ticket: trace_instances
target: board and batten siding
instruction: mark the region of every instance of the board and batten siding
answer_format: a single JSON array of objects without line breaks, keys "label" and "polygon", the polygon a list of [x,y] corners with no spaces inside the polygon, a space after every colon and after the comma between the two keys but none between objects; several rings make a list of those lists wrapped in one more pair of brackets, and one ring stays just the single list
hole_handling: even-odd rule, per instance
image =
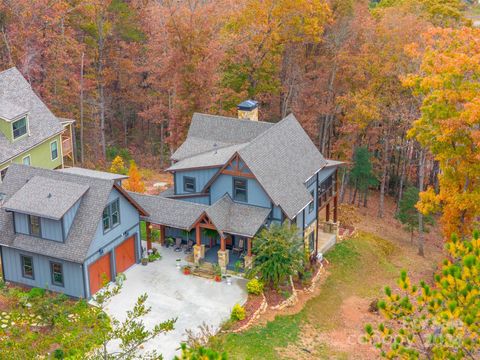
[{"label": "board and batten siding", "polygon": [[195,179],[195,192],[201,192],[210,179],[218,172],[219,168],[209,168],[207,169],[199,169],[195,170],[179,171],[175,172],[174,176],[175,186],[175,194],[188,194],[191,192],[184,192],[184,177],[190,177]]},{"label": "board and batten siding", "polygon": [[[41,228],[42,238],[54,241],[63,242],[63,234],[62,225],[61,221],[53,220],[44,218],[40,218],[40,222]],[[15,228],[17,233],[25,234],[29,235],[29,220],[28,222],[29,215],[15,212],[14,214]]]},{"label": "board and batten siding", "polygon": [[14,215],[14,219],[15,229],[16,233],[26,234],[28,235],[29,234],[29,230],[28,215],[20,213],[14,212],[13,215]]},{"label": "board and batten siding", "polygon": [[82,199],[80,199],[71,207],[63,217],[62,222],[63,220],[63,226],[65,234],[65,237],[67,237],[69,233],[74,220],[78,209],[81,203]]},{"label": "board and batten siding", "polygon": [[[85,296],[83,281],[82,266],[81,264],[69,262],[61,260],[6,247],[2,247],[2,252],[4,275],[5,280],[33,287],[46,288],[53,291],[67,294],[67,295],[80,298]],[[64,287],[58,286],[52,284],[52,276],[50,268],[50,262],[57,262],[63,264]],[[29,256],[33,258],[34,279],[25,278],[22,274],[22,270],[21,255]]]},{"label": "board and batten siding", "polygon": [[[256,179],[248,178],[243,178],[239,176],[235,178],[241,178],[247,180],[247,204],[258,206],[266,208],[271,208],[271,201]],[[216,178],[216,179],[210,187],[211,204],[213,204],[223,196],[227,193],[233,198],[233,176],[224,174],[222,174]]]},{"label": "board and batten siding", "polygon": [[316,180],[316,176],[315,175],[315,180],[311,182],[310,183],[307,189],[308,189],[309,193],[313,191],[314,192],[313,201],[314,206],[312,210],[311,212],[310,210],[310,204],[304,209],[305,223],[305,228],[312,224],[316,219],[317,218],[316,214],[317,210],[317,191],[318,189]]}]

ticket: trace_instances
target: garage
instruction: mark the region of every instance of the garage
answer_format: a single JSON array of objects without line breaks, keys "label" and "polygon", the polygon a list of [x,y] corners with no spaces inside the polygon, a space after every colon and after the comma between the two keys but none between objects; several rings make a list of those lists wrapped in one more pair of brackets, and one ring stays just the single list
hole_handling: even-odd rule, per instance
[{"label": "garage", "polygon": [[103,287],[104,277],[110,282],[112,278],[111,273],[111,253],[109,252],[100,258],[89,266],[89,274],[90,294],[92,295],[94,294]]},{"label": "garage", "polygon": [[123,272],[136,263],[135,248],[135,236],[132,236],[119,245],[115,250],[116,274]]}]

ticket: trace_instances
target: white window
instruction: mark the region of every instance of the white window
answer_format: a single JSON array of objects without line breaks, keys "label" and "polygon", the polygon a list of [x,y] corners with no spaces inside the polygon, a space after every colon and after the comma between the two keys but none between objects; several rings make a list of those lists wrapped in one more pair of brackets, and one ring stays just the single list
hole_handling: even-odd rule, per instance
[{"label": "white window", "polygon": [[51,142],[50,146],[51,148],[51,158],[52,160],[56,160],[58,157],[58,143],[56,139],[55,141]]},{"label": "white window", "polygon": [[29,154],[28,156],[26,156],[22,159],[22,163],[25,165],[30,166],[31,164],[31,158]]}]

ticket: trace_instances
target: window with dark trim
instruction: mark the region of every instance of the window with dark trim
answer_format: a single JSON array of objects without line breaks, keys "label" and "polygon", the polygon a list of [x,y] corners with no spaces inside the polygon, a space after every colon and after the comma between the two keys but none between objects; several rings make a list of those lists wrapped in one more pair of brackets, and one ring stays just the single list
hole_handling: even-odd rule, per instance
[{"label": "window with dark trim", "polygon": [[315,194],[313,189],[310,193],[313,199],[314,199],[309,205],[309,212],[310,214],[313,210],[314,212],[315,198]]},{"label": "window with dark trim", "polygon": [[119,198],[114,201],[106,206],[103,212],[102,219],[104,233],[108,232],[109,231],[115,227],[120,224],[120,217]]},{"label": "window with dark trim", "polygon": [[33,258],[29,256],[21,255],[22,276],[25,278],[34,279],[34,271]]},{"label": "window with dark trim", "polygon": [[195,178],[186,176],[183,176],[183,187],[185,192],[195,192],[196,190],[196,182]]},{"label": "window with dark trim", "polygon": [[27,118],[25,117],[22,118],[12,123],[13,135],[13,139],[16,139],[26,134],[27,132]]},{"label": "window with dark trim", "polygon": [[38,237],[41,237],[41,229],[40,218],[37,216],[29,215],[29,225],[30,235]]},{"label": "window with dark trim", "polygon": [[233,199],[237,201],[243,202],[247,202],[248,201],[247,190],[247,180],[245,179],[237,178],[233,178]]},{"label": "window with dark trim", "polygon": [[50,262],[51,278],[52,284],[58,286],[64,286],[64,285],[63,264],[56,262]]}]

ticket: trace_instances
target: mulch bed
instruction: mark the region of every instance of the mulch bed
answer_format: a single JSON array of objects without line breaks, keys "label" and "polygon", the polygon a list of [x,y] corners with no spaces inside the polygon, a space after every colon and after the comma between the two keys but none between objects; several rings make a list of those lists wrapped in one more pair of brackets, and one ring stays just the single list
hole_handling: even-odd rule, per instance
[{"label": "mulch bed", "polygon": [[248,323],[257,310],[259,309],[262,303],[263,299],[264,298],[260,295],[255,295],[249,294],[248,297],[247,301],[244,305],[244,307],[246,311],[246,318],[240,321],[235,322],[231,330],[234,330],[239,329]]},{"label": "mulch bed", "polygon": [[[269,288],[265,288],[264,292],[268,305],[271,307],[277,306],[287,299],[293,292],[293,290],[290,283],[289,282],[286,284],[280,285],[278,289]],[[284,294],[286,295],[288,296],[284,296]]]}]

